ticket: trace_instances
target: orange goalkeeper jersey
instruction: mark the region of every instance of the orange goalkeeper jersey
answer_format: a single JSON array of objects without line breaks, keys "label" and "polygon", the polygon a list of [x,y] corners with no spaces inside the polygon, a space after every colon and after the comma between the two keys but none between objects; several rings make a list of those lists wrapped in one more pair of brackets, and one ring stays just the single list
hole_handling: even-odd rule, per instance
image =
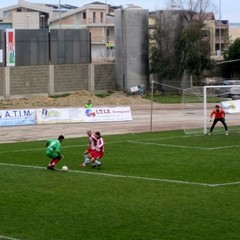
[{"label": "orange goalkeeper jersey", "polygon": [[220,108],[219,111],[216,111],[216,109],[213,110],[210,115],[211,119],[213,116],[214,114],[216,119],[220,119],[225,117],[225,111],[224,110]]}]

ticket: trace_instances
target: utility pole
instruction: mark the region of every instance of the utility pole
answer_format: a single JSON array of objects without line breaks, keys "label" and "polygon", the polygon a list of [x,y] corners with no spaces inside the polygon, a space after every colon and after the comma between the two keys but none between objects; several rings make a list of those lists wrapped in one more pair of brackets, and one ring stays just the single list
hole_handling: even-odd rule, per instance
[{"label": "utility pole", "polygon": [[61,0],[59,0],[59,27],[61,30]]},{"label": "utility pole", "polygon": [[219,0],[219,25],[220,23],[219,32],[219,47],[220,55],[221,57],[222,45],[221,47],[222,39],[222,35],[221,37],[222,33],[221,28],[222,28],[221,13],[221,0]]},{"label": "utility pole", "polygon": [[104,50],[105,54],[105,61],[107,61],[108,54],[108,50],[107,41],[108,43],[107,34],[107,19],[108,9],[107,0],[105,0],[106,7],[105,10],[105,24],[103,25],[105,25],[104,29],[105,27],[104,32],[104,38],[105,44],[104,42],[105,46],[105,52]]}]

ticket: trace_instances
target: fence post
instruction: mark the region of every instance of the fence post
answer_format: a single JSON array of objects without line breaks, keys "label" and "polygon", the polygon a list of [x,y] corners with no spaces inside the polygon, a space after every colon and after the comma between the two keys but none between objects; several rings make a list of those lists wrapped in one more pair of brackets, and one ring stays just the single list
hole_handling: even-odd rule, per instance
[{"label": "fence post", "polygon": [[4,100],[6,100],[10,99],[10,67],[4,67],[4,83],[3,81],[4,88],[3,92]]},{"label": "fence post", "polygon": [[49,65],[49,75],[48,90],[48,94],[49,96],[53,96],[55,94],[54,85],[54,65],[49,64],[48,67]]},{"label": "fence post", "polygon": [[89,66],[88,69],[88,88],[89,92],[94,93],[95,91],[95,65],[92,63],[87,66]]}]

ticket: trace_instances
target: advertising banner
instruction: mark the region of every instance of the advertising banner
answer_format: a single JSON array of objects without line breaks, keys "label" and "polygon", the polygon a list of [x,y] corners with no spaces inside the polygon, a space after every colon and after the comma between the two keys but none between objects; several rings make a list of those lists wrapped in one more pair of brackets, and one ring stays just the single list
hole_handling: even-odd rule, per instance
[{"label": "advertising banner", "polygon": [[6,32],[6,66],[15,66],[15,33],[14,29],[7,29]]},{"label": "advertising banner", "polygon": [[83,108],[52,108],[30,109],[4,110],[0,110],[0,126],[11,126],[22,125],[45,124],[67,123],[82,122],[99,122],[122,121],[132,121],[132,116],[130,107],[102,107],[100,108],[93,108],[89,109]]},{"label": "advertising banner", "polygon": [[221,102],[222,105],[225,112],[228,113],[239,113],[240,111],[240,100],[233,100],[231,101],[227,101]]},{"label": "advertising banner", "polygon": [[132,120],[132,116],[130,107],[112,107],[114,108],[108,107],[104,107],[100,108],[97,108],[85,109],[85,121],[88,122],[99,122],[118,121],[130,121]]},{"label": "advertising banner", "polygon": [[44,108],[42,109],[36,109],[36,112],[37,124],[42,124],[61,123],[67,123],[80,122],[84,121],[84,109],[82,108]]},{"label": "advertising banner", "polygon": [[19,109],[15,110],[0,110],[0,126],[9,126],[26,125],[31,125],[35,124],[35,109]]}]

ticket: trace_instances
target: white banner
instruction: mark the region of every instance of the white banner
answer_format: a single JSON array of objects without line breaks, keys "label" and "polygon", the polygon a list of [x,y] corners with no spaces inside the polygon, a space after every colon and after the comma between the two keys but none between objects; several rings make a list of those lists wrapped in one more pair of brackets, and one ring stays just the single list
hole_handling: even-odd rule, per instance
[{"label": "white banner", "polygon": [[104,107],[100,108],[97,108],[85,109],[85,121],[88,122],[100,122],[105,121],[103,122],[114,121],[130,121],[132,120],[132,116],[130,107],[112,107],[114,108],[108,107]]},{"label": "white banner", "polygon": [[130,121],[132,120],[132,116],[130,107],[112,107],[114,108],[107,107],[103,107],[101,108],[92,108],[88,109],[84,108],[50,108],[36,109],[36,114],[37,124],[63,123],[80,122],[95,122],[122,121]]},{"label": "white banner", "polygon": [[84,121],[84,109],[82,108],[44,108],[42,109],[36,109],[37,123],[38,124],[42,124],[61,123],[65,123],[80,122]]},{"label": "white banner", "polygon": [[0,126],[9,126],[26,125],[32,125],[36,123],[35,120],[35,109],[13,109],[11,110],[0,110]]},{"label": "white banner", "polygon": [[102,107],[100,108],[93,108],[89,109],[83,108],[53,108],[31,109],[5,110],[0,110],[0,126],[30,125],[37,124],[49,124],[62,123],[85,122],[99,122],[122,121],[132,121],[132,116],[130,107]]},{"label": "white banner", "polygon": [[223,108],[226,113],[239,113],[240,111],[240,100],[234,100],[230,101],[227,101],[221,102]]}]

